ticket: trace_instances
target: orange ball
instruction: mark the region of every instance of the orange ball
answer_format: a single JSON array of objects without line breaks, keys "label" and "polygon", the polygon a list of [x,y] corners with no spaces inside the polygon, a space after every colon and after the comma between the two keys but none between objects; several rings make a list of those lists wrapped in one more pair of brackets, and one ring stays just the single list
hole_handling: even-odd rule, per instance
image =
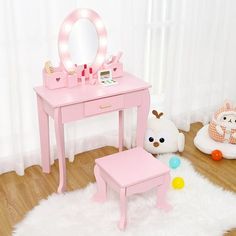
[{"label": "orange ball", "polygon": [[220,161],[222,158],[222,152],[221,151],[216,149],[217,150],[213,150],[211,154],[213,160],[218,161]]}]

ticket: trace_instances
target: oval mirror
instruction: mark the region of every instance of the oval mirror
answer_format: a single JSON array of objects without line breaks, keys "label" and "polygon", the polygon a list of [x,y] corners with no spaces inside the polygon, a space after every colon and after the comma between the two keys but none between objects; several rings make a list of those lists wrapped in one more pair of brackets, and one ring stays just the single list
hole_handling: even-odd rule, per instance
[{"label": "oval mirror", "polygon": [[93,23],[87,19],[81,19],[74,24],[71,30],[68,43],[68,49],[71,56],[71,60],[76,64],[79,65],[88,64],[92,64],[96,56],[98,49],[98,35],[95,27]]},{"label": "oval mirror", "polygon": [[67,71],[70,72],[75,70],[75,64],[79,65],[86,64],[93,68],[93,75],[101,67],[105,59],[106,54],[107,42],[107,35],[105,27],[99,15],[95,11],[88,9],[77,9],[67,16],[62,25],[60,29],[58,41],[58,47],[60,59],[62,64]]}]

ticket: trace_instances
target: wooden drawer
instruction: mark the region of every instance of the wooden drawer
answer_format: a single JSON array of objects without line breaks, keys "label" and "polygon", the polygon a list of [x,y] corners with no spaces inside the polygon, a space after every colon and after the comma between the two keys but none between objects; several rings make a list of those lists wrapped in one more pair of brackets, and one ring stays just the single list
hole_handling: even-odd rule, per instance
[{"label": "wooden drawer", "polygon": [[124,104],[123,99],[123,95],[118,95],[120,96],[115,96],[107,98],[100,99],[88,102],[86,102],[84,108],[84,112],[85,116],[89,116],[97,114],[105,113],[106,112],[115,111],[123,108]]}]

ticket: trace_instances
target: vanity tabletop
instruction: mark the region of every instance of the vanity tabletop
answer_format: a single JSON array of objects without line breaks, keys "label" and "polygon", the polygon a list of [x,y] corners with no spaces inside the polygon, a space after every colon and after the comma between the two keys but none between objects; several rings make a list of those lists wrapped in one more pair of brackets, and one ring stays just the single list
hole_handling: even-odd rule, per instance
[{"label": "vanity tabletop", "polygon": [[151,85],[132,75],[128,73],[124,73],[123,77],[114,79],[119,83],[114,85],[105,87],[105,86],[99,84],[95,85],[86,84],[84,85],[80,85],[76,87],[72,88],[62,88],[51,90],[46,88],[42,86],[34,88],[35,92],[41,97],[45,100],[53,107],[58,107],[84,102],[93,100],[106,97],[137,91],[149,88]]}]

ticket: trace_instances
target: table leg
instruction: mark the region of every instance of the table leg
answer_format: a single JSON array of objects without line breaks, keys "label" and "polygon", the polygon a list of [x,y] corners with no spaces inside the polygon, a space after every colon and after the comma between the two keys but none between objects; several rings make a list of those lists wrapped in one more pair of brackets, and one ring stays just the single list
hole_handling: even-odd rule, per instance
[{"label": "table leg", "polygon": [[118,225],[121,230],[124,230],[126,228],[127,220],[127,203],[126,188],[121,188],[120,193],[120,214],[121,214],[119,223]]},{"label": "table leg", "polygon": [[137,111],[137,128],[136,141],[136,145],[142,147],[143,147],[144,143],[144,138],[146,130],[147,124],[148,115],[150,106],[150,97],[148,89],[143,92],[142,103],[138,108]]},{"label": "table leg", "polygon": [[106,182],[103,179],[100,173],[100,169],[99,166],[95,165],[94,170],[94,172],[97,184],[97,191],[93,197],[93,200],[98,202],[102,202],[106,201],[107,195],[107,186]]},{"label": "table leg", "polygon": [[167,203],[166,195],[170,184],[170,175],[169,173],[164,176],[163,184],[157,187],[157,207],[161,209],[165,209],[163,210],[168,211],[172,209],[172,206],[171,205]]},{"label": "table leg", "polygon": [[55,129],[56,139],[57,152],[59,164],[59,182],[58,193],[64,192],[66,189],[66,167],[65,156],[64,137],[64,126],[62,123],[61,110],[60,108],[56,108],[54,112]]},{"label": "table leg", "polygon": [[119,112],[119,152],[123,151],[123,147],[124,131],[124,112],[125,111],[121,110]]},{"label": "table leg", "polygon": [[38,96],[37,97],[38,116],[39,124],[40,141],[41,151],[41,163],[42,169],[44,173],[50,173],[50,149],[49,130],[49,120],[48,115],[45,111],[43,107],[43,103],[42,99]]}]

